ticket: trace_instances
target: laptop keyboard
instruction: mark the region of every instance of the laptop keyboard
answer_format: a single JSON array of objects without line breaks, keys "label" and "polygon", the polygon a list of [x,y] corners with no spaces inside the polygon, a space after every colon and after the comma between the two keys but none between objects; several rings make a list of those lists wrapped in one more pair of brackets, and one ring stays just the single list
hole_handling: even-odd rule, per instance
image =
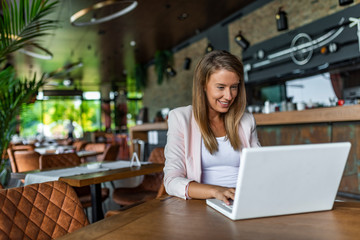
[{"label": "laptop keyboard", "polygon": [[234,209],[233,208],[233,200],[231,199],[229,199],[230,205],[225,204],[227,203],[222,202],[222,205],[229,209],[230,210]]}]

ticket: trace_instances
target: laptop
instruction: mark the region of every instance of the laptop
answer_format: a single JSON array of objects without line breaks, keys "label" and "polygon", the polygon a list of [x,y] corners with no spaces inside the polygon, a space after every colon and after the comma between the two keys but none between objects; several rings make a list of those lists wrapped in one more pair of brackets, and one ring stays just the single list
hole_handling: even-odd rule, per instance
[{"label": "laptop", "polygon": [[330,210],[332,209],[345,166],[351,145],[348,141],[340,143],[311,144],[299,145],[275,146],[256,148],[246,148],[242,150],[238,177],[235,194],[235,198],[231,206],[228,206],[220,200],[214,199],[207,199],[206,203],[211,207],[233,220],[256,218],[309,212]]}]

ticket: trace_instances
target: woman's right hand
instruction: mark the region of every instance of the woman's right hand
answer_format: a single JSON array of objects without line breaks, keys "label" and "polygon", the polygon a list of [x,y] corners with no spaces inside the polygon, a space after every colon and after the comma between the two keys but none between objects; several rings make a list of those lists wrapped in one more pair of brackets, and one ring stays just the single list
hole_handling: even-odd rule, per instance
[{"label": "woman's right hand", "polygon": [[230,188],[213,185],[203,184],[194,181],[189,183],[188,192],[188,194],[190,198],[203,199],[215,198],[224,202],[225,204],[230,205],[230,203],[229,199],[230,199],[234,200],[235,192],[235,188]]},{"label": "woman's right hand", "polygon": [[230,188],[218,186],[212,186],[214,187],[213,192],[214,198],[215,198],[224,202],[225,204],[230,205],[230,203],[229,199],[230,199],[234,200],[235,194],[235,188]]}]

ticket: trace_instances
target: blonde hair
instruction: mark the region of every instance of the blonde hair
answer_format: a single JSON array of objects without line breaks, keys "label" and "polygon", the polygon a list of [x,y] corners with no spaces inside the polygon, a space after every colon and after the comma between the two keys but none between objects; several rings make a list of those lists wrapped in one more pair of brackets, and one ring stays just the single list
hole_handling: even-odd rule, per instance
[{"label": "blonde hair", "polygon": [[240,121],[244,113],[246,105],[246,94],[243,73],[243,65],[239,58],[226,51],[212,51],[204,56],[197,65],[195,71],[193,79],[192,103],[194,116],[196,121],[199,126],[200,130],[205,146],[211,154],[212,154],[218,151],[218,144],[215,136],[211,129],[208,114],[208,103],[204,89],[205,89],[211,75],[217,71],[223,69],[230,71],[238,75],[239,79],[239,90],[237,95],[229,109],[228,112],[223,114],[226,133],[226,135],[230,142],[234,150],[240,150],[241,146],[241,142],[239,136],[239,127]]}]

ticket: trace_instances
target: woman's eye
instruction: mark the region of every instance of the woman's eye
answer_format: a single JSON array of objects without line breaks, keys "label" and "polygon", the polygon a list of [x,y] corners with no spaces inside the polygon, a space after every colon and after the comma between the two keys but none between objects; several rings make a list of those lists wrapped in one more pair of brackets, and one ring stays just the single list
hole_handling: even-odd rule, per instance
[{"label": "woman's eye", "polygon": [[223,90],[225,88],[221,86],[216,87],[221,90]]},{"label": "woman's eye", "polygon": [[238,89],[238,88],[237,84],[236,86],[233,86],[230,88],[234,89]]}]

